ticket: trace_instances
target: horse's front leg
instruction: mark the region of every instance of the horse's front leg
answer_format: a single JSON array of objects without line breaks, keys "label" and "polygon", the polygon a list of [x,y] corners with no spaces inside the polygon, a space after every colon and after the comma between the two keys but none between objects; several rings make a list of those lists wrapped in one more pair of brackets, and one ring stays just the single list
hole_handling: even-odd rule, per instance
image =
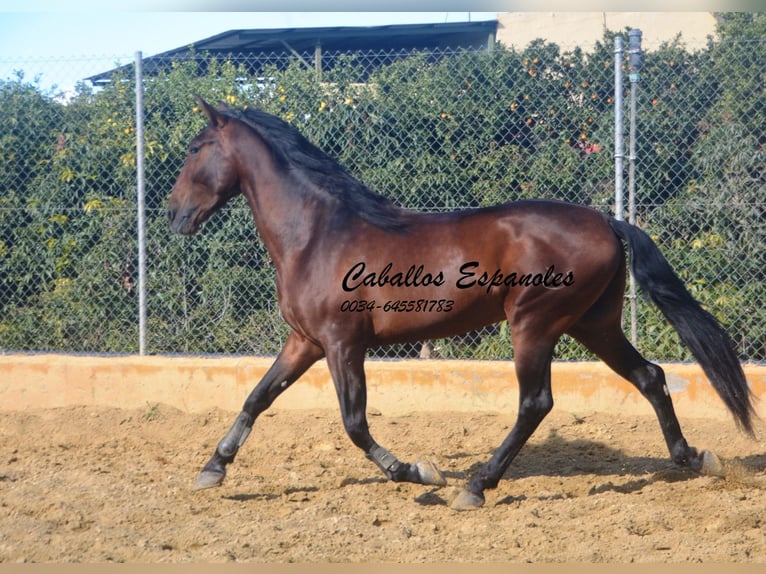
[{"label": "horse's front leg", "polygon": [[195,490],[219,486],[225,478],[227,465],[231,463],[248,436],[257,417],[271,406],[274,400],[293,383],[314,363],[324,355],[322,349],[295,332],[291,332],[282,350],[275,361],[250,394],[244,404],[243,409],[228,432],[218,444],[214,454],[202,470],[195,484]]},{"label": "horse's front leg", "polygon": [[327,358],[328,364],[339,400],[343,423],[347,434],[355,445],[364,451],[366,457],[375,463],[390,480],[397,482],[410,482],[429,485],[442,486],[447,484],[444,476],[432,462],[403,463],[385,448],[376,443],[370,433],[366,413],[367,398],[364,368],[364,348],[336,345],[332,351],[328,351]]}]

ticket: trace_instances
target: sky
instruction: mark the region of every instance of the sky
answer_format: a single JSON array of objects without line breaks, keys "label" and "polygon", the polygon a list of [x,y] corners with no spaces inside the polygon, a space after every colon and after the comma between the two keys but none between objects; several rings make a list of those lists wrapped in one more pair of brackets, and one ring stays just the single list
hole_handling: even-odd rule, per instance
[{"label": "sky", "polygon": [[[234,29],[251,29],[338,26],[352,26],[479,21],[494,19],[499,12],[518,11],[612,11],[715,10],[758,9],[766,6],[766,0],[584,0],[574,3],[569,0],[370,0],[201,0],[122,0],[118,3],[100,0],[0,0],[0,80],[12,79],[22,70],[26,81],[37,79],[44,90],[54,85],[61,91],[70,91],[79,80],[133,61],[137,52],[147,57],[173,49]],[[407,11],[407,7],[428,10],[433,7],[452,11]],[[333,11],[315,12],[317,6]],[[374,11],[383,9],[400,11]]]},{"label": "sky", "polygon": [[137,51],[146,57],[184,46],[232,29],[248,29],[336,26],[358,26],[476,21],[495,19],[496,12],[210,12],[178,11],[174,12],[144,11],[119,12],[115,11],[32,11],[22,12],[0,11],[0,79],[15,78],[15,71],[23,69],[25,80],[32,81],[38,75],[42,87],[54,85],[65,91],[71,89],[78,80],[134,60]]},{"label": "sky", "polygon": [[333,26],[376,25],[435,22],[453,22],[493,18],[496,13],[444,12],[111,12],[0,12],[0,57],[19,56],[63,56],[133,54],[138,50],[151,55],[188,44],[231,29]]}]

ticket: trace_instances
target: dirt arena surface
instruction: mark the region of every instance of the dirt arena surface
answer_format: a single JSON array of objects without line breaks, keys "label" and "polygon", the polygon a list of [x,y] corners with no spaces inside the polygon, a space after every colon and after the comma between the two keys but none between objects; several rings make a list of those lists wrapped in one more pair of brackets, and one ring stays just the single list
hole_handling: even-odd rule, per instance
[{"label": "dirt arena surface", "polygon": [[766,562],[766,428],[759,422],[756,442],[740,434],[730,421],[680,418],[689,443],[716,451],[727,466],[727,478],[702,477],[671,464],[654,417],[553,411],[520,454],[497,489],[488,492],[484,509],[459,513],[447,507],[452,495],[491,453],[513,424],[512,415],[457,413],[419,413],[398,418],[371,412],[371,431],[379,442],[405,461],[431,459],[444,471],[450,485],[441,489],[388,482],[346,438],[337,410],[271,410],[259,419],[221,488],[194,492],[190,485],[237,414],[218,410],[192,415],[164,405],[149,404],[142,410],[83,407],[0,413],[0,562],[472,562]]}]

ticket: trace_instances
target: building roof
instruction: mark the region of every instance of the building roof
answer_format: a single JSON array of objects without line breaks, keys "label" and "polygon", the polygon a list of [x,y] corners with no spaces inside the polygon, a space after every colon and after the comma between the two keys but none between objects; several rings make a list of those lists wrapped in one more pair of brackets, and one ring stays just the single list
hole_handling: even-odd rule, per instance
[{"label": "building roof", "polygon": [[[143,72],[151,74],[171,61],[189,58],[193,53],[227,57],[295,55],[313,55],[319,46],[323,54],[329,52],[420,50],[453,49],[486,49],[494,43],[498,24],[496,20],[476,22],[348,27],[297,28],[232,30],[153,56],[143,59]],[[133,64],[85,78],[96,86],[108,83],[116,70],[131,68]]]}]

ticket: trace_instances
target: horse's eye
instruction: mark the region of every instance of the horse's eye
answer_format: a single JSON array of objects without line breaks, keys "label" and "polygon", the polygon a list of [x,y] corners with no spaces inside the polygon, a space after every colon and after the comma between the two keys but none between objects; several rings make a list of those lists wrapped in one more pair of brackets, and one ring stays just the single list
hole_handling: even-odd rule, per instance
[{"label": "horse's eye", "polygon": [[191,146],[189,150],[190,154],[192,154],[193,155],[198,153],[200,149],[198,146]]}]

